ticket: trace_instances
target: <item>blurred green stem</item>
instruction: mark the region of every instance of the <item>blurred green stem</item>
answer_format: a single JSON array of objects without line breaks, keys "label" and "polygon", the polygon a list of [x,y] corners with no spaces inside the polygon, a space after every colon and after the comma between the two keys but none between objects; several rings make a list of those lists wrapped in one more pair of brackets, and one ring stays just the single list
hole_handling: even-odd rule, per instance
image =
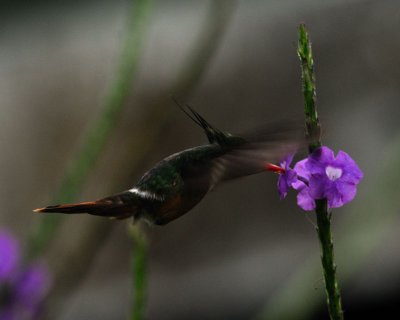
[{"label": "blurred green stem", "polygon": [[[188,58],[177,77],[176,81],[169,90],[168,95],[173,94],[177,94],[181,98],[187,98],[191,93],[200,80],[207,68],[208,64],[216,51],[236,6],[236,1],[228,0],[212,0],[207,13],[207,18],[196,42]],[[138,320],[144,319],[146,296],[146,289],[148,250],[148,242],[146,232],[141,228],[133,225],[130,232],[134,246],[132,253],[132,271],[134,275],[131,319]],[[166,116],[163,112],[164,98],[159,105],[152,108],[151,121],[146,117],[143,121],[144,125],[160,122]]]},{"label": "blurred green stem", "polygon": [[[114,80],[111,84],[108,93],[105,98],[103,109],[97,120],[89,128],[83,139],[83,143],[80,150],[67,170],[60,187],[53,199],[52,203],[67,203],[73,201],[75,197],[80,191],[101,153],[108,138],[115,127],[124,106],[124,103],[131,90],[132,81],[138,67],[139,56],[142,48],[145,28],[148,20],[151,4],[151,0],[137,0],[133,6],[133,1],[129,12],[127,33],[121,54],[119,67]],[[58,228],[62,220],[61,216],[55,215],[47,215],[41,217],[28,242],[27,253],[27,257],[31,259],[42,253]]]},{"label": "blurred green stem", "polygon": [[144,319],[145,305],[147,282],[147,275],[148,253],[148,239],[147,235],[142,228],[138,226],[134,226],[130,225],[129,233],[133,242],[131,258],[132,272],[134,274],[133,283],[133,288],[131,316],[130,319],[133,320],[139,320]]},{"label": "blurred green stem", "polygon": [[[130,130],[130,135],[136,138],[129,144],[127,140],[126,149],[135,150],[135,159],[129,156],[121,159],[119,165],[123,168],[128,168],[128,174],[125,170],[122,180],[126,179],[126,183],[131,183],[131,176],[133,172],[147,163],[147,158],[152,151],[159,143],[161,135],[168,125],[168,119],[174,114],[167,111],[165,103],[171,100],[171,94],[187,99],[196,87],[205,72],[225,33],[226,28],[234,12],[236,1],[224,0],[211,1],[206,14],[206,18],[200,31],[198,38],[194,40],[194,45],[176,78],[163,92],[156,97],[151,92],[151,97],[154,101],[147,102],[148,107],[143,110],[144,114]],[[71,269],[68,264],[62,264],[56,278],[57,283],[62,283],[62,287],[56,286],[49,297],[51,308],[49,319],[53,318],[60,313],[59,309],[65,300],[65,296],[77,287],[93,264],[96,254],[106,240],[112,225],[105,226],[102,220],[95,219],[92,224],[88,234],[80,235],[82,239],[79,245],[69,252],[67,260],[72,261],[84,259],[82,264]],[[132,304],[138,306],[142,311],[138,313],[143,315],[145,308],[145,290],[146,264],[148,252],[148,248],[137,244],[134,249],[136,250],[135,256],[142,257],[136,260],[138,267],[133,270],[135,283],[140,283],[144,285],[135,285],[132,290],[141,292],[133,292],[133,297],[139,297],[140,302],[136,302]],[[136,270],[143,270],[137,274],[136,274]],[[120,182],[115,187],[120,188]],[[139,266],[143,262],[142,268]]]},{"label": "blurred green stem", "polygon": [[[326,199],[316,200],[317,231],[320,243],[322,253],[321,258],[323,268],[329,314],[332,320],[338,320],[343,319],[343,313],[341,303],[341,297],[339,288],[336,278],[336,266],[334,262],[334,254],[332,236],[330,226],[330,216]],[[304,108],[306,120],[306,135],[309,142],[309,153],[311,153],[316,149],[322,145],[320,135],[320,126],[316,109],[316,93],[314,67],[312,54],[311,43],[307,32],[304,25],[300,25],[299,30],[298,57],[299,56],[301,63],[303,86],[304,102]]]},{"label": "blurred green stem", "polygon": [[207,18],[202,30],[201,31],[188,59],[185,63],[184,72],[181,73],[178,78],[175,87],[171,89],[173,94],[180,94],[179,98],[182,99],[182,93],[189,94],[193,88],[193,84],[197,84],[207,69],[204,67],[215,53],[219,46],[219,45],[237,5],[237,1],[231,0],[212,0],[207,11]]}]

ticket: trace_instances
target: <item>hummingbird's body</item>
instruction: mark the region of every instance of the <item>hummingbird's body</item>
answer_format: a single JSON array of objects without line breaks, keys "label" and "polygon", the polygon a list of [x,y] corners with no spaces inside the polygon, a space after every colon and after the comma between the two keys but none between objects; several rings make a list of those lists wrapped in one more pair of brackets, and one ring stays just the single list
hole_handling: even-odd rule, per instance
[{"label": "hummingbird's body", "polygon": [[165,158],[144,174],[137,184],[132,188],[119,194],[104,198],[96,201],[73,204],[51,206],[34,210],[38,212],[83,213],[121,219],[133,216],[135,220],[142,218],[153,224],[163,225],[181,216],[191,209],[219,182],[263,171],[265,171],[267,163],[277,161],[284,156],[290,146],[293,147],[293,138],[277,138],[275,133],[268,134],[269,138],[253,142],[247,140],[243,138],[224,133],[208,124],[197,112],[188,107],[192,115],[185,111],[191,119],[203,128],[210,143],[179,152]]},{"label": "hummingbird's body", "polygon": [[177,218],[185,213],[195,206],[208,192],[212,188],[211,179],[208,178],[209,170],[208,165],[209,159],[217,156],[223,152],[222,147],[213,144],[197,147],[174,154],[168,157],[160,162],[143,176],[134,188],[127,191],[139,197],[140,209],[139,217],[143,218],[153,223],[163,225]]}]

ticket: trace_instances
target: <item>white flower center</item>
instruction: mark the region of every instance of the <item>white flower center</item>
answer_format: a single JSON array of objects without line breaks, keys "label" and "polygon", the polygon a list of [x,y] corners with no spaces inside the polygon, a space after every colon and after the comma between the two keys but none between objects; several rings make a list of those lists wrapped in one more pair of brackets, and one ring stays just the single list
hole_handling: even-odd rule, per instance
[{"label": "white flower center", "polygon": [[325,170],[326,174],[331,181],[334,181],[338,179],[342,176],[342,169],[340,168],[336,168],[331,166],[327,166]]}]

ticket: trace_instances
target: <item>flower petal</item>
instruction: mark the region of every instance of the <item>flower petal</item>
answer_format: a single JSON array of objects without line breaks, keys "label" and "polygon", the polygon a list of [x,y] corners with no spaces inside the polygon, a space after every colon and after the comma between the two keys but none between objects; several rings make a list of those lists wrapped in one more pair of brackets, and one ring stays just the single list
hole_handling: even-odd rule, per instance
[{"label": "flower petal", "polygon": [[306,168],[309,170],[311,174],[324,174],[326,166],[332,164],[334,161],[334,154],[332,150],[327,147],[324,146],[317,149],[311,154],[309,155],[308,160],[309,160],[306,164]]},{"label": "flower petal", "polygon": [[15,312],[13,312],[12,308],[11,308],[8,306],[1,306],[0,313],[0,319],[3,320],[14,320],[16,319]]},{"label": "flower petal", "polygon": [[280,166],[285,169],[288,169],[290,165],[292,162],[293,158],[295,154],[294,153],[290,153],[292,154],[288,154],[280,163]]},{"label": "flower petal", "polygon": [[306,179],[308,181],[311,175],[311,174],[307,167],[307,165],[308,159],[303,159],[295,164],[294,169],[298,176],[300,176]]},{"label": "flower petal", "polygon": [[292,187],[296,190],[301,191],[303,188],[307,187],[305,183],[303,182],[304,181],[298,180],[292,184]]},{"label": "flower petal", "polygon": [[357,190],[356,185],[350,183],[342,182],[341,181],[336,184],[336,187],[341,196],[342,202],[344,204],[345,204],[353,200],[356,194]]},{"label": "flower petal", "polygon": [[278,192],[281,200],[285,198],[287,194],[288,190],[288,184],[287,186],[286,176],[285,178],[284,174],[280,174],[278,180]]},{"label": "flower petal", "polygon": [[23,273],[18,281],[16,289],[16,299],[22,304],[29,308],[34,309],[41,303],[44,297],[47,293],[50,287],[51,280],[50,275],[47,268],[43,265],[39,264],[32,265]]},{"label": "flower petal", "polygon": [[333,150],[325,146],[322,146],[314,151],[311,155],[311,159],[312,158],[321,163],[327,164],[332,163],[335,159]]},{"label": "flower petal", "polygon": [[[333,192],[329,192],[326,197],[328,201],[328,207],[331,208],[335,208],[343,206],[342,196],[339,192],[335,191],[331,191]],[[334,189],[336,189],[335,187]]]},{"label": "flower petal", "polygon": [[19,244],[16,238],[8,232],[4,230],[0,230],[0,281],[9,280],[10,277],[12,277],[19,262],[20,258],[20,251]]},{"label": "flower petal", "polygon": [[325,198],[331,189],[333,187],[331,186],[332,182],[323,174],[316,174],[312,175],[309,181],[310,195],[315,199],[320,199]]},{"label": "flower petal", "polygon": [[291,169],[288,169],[287,174],[287,182],[288,186],[293,186],[291,185],[297,181],[297,175],[295,171]]},{"label": "flower petal", "polygon": [[363,177],[363,173],[360,169],[356,163],[347,153],[343,151],[339,151],[337,156],[336,159],[336,164],[341,166],[343,169],[343,175],[342,180],[348,182],[355,184],[358,184]]},{"label": "flower petal", "polygon": [[292,185],[293,183],[297,181],[297,176],[295,171],[289,168],[288,168],[285,173],[279,175],[278,182],[278,190],[280,197],[281,200],[285,198],[289,189]]},{"label": "flower petal", "polygon": [[297,203],[303,210],[307,211],[311,211],[315,209],[315,201],[309,192],[309,188],[307,187],[305,187],[298,193],[297,198]]}]

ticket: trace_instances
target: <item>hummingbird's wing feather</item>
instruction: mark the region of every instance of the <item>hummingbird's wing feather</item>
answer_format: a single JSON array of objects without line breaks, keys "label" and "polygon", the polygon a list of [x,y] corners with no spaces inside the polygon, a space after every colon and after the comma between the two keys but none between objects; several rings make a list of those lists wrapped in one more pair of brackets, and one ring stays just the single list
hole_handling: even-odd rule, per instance
[{"label": "hummingbird's wing feather", "polygon": [[302,127],[293,123],[285,121],[284,123],[277,123],[261,128],[243,136],[245,142],[238,144],[227,149],[227,152],[212,159],[212,164],[210,167],[210,183],[212,187],[220,182],[238,178],[266,171],[269,163],[278,163],[290,153],[294,153],[306,145]]},{"label": "hummingbird's wing feather", "polygon": [[[181,174],[186,182],[190,180],[190,185],[193,190],[202,189],[205,185],[209,190],[219,183],[269,170],[269,164],[275,164],[284,159],[288,154],[293,153],[306,145],[303,126],[293,121],[285,120],[266,125],[251,132],[240,136],[236,136],[222,133],[225,140],[215,141],[209,145],[189,150],[191,155],[181,170]],[[202,122],[200,116],[196,117],[196,121]],[[191,156],[196,153],[195,157]]]},{"label": "hummingbird's wing feather", "polygon": [[265,171],[267,171],[267,165],[270,163],[277,163],[287,155],[295,152],[297,146],[281,145],[257,144],[247,145],[247,148],[238,148],[226,153],[226,154],[216,158],[212,161],[213,165],[211,168],[211,176],[212,186],[220,182],[258,173]]}]

